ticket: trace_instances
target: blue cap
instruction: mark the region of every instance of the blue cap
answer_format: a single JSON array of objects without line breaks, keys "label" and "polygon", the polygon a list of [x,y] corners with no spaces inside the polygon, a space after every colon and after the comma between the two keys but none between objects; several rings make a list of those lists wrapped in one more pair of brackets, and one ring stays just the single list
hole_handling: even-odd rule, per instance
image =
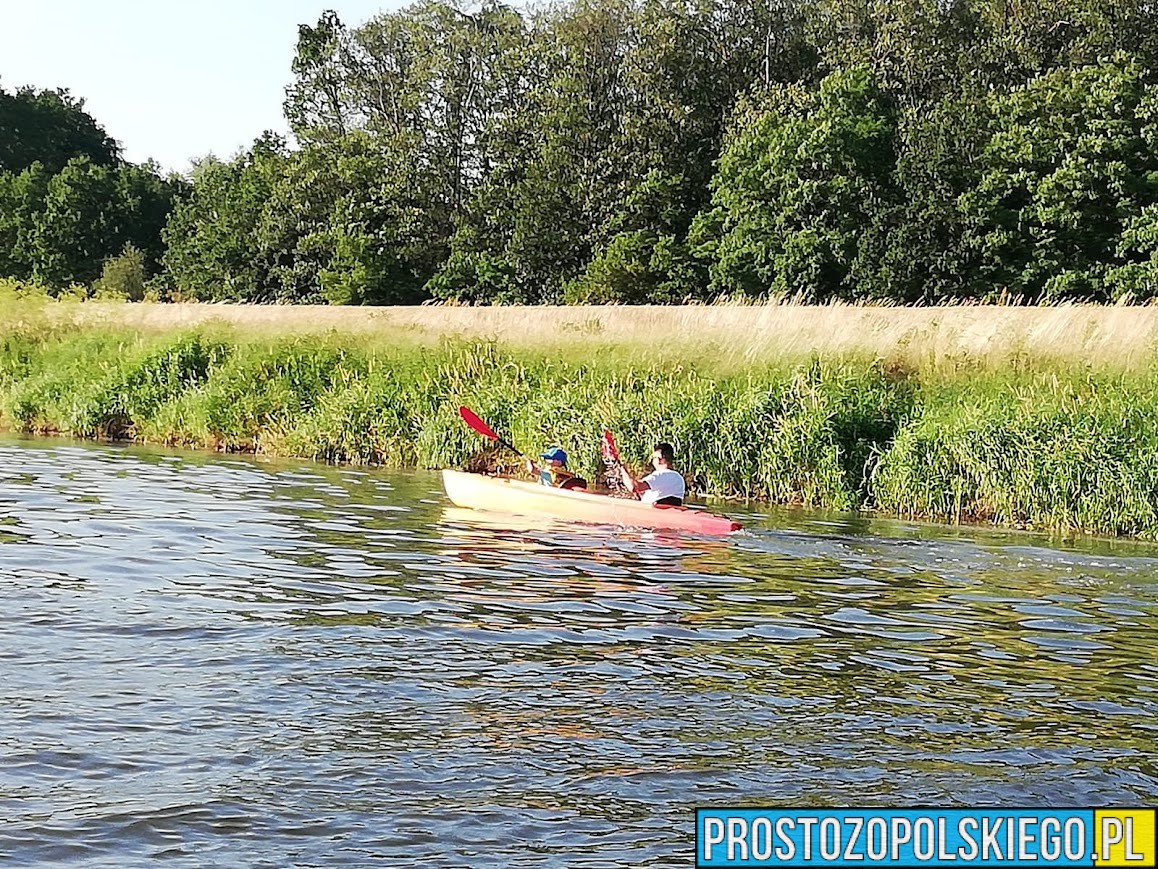
[{"label": "blue cap", "polygon": [[541,458],[549,460],[555,460],[560,461],[565,466],[567,462],[567,453],[561,448],[553,445],[541,454]]}]

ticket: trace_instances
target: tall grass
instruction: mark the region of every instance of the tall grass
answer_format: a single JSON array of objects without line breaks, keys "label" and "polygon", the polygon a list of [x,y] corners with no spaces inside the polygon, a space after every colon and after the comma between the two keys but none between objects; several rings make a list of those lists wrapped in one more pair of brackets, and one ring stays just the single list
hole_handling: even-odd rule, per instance
[{"label": "tall grass", "polygon": [[694,488],[705,493],[847,509],[870,508],[903,515],[1158,537],[1158,365],[1147,361],[1116,367],[1042,360],[1011,346],[1004,369],[976,357],[930,356],[921,361],[893,351],[879,356],[787,353],[736,364],[689,345],[659,361],[633,345],[601,343],[589,335],[566,348],[550,350],[524,342],[441,337],[436,340],[386,340],[380,333],[322,332],[275,337],[218,323],[173,332],[29,311],[0,319],[0,424],[15,429],[90,437],[118,437],[231,451],[252,451],[362,464],[516,470],[518,457],[473,434],[456,416],[458,404],[469,405],[527,453],[557,442],[569,451],[577,471],[589,477],[600,471],[599,434],[605,426],[617,433],[627,462],[642,467],[655,440],[670,440]]},{"label": "tall grass", "polygon": [[1001,370],[1026,358],[1037,364],[1142,368],[1158,355],[1158,307],[1099,306],[1072,304],[1037,307],[964,305],[916,308],[859,305],[729,304],[678,306],[459,307],[449,306],[370,308],[365,307],[87,304],[59,308],[57,316],[89,325],[107,325],[149,332],[179,331],[212,323],[228,324],[251,338],[336,332],[384,342],[436,346],[442,339],[496,341],[506,346],[582,356],[596,348],[637,364],[651,362],[678,363],[692,358],[710,363],[715,369],[739,372],[752,365],[804,361],[812,356],[890,358],[916,368]]},{"label": "tall grass", "polygon": [[990,520],[1002,524],[1026,525],[1155,537],[1158,532],[1158,392],[1153,370],[1130,375],[1037,373],[1021,376],[993,374],[924,389],[920,413],[900,430],[875,469],[871,485],[874,504],[885,511],[911,515]]}]

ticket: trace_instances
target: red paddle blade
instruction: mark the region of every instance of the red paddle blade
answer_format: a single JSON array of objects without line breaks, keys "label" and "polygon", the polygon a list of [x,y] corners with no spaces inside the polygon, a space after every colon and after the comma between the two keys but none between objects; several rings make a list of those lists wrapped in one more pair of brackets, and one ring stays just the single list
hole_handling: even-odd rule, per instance
[{"label": "red paddle blade", "polygon": [[471,410],[464,406],[459,406],[459,414],[467,425],[480,434],[494,440],[499,440],[499,436],[480,418]]},{"label": "red paddle blade", "polygon": [[619,453],[614,439],[609,430],[603,430],[601,448],[604,461],[610,463],[620,463]]}]

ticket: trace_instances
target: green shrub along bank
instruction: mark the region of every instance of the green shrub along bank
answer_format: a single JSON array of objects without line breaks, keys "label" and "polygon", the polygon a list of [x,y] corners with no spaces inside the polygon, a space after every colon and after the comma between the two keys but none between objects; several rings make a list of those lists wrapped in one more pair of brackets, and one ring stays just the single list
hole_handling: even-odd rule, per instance
[{"label": "green shrub along bank", "polygon": [[244,338],[212,330],[149,336],[109,329],[64,330],[26,322],[0,333],[0,424],[11,430],[92,438],[112,437],[228,451],[245,451],[392,467],[458,467],[515,470],[518,459],[471,432],[456,415],[458,404],[466,404],[527,452],[555,442],[569,450],[576,470],[589,477],[600,471],[599,436],[604,426],[617,433],[626,461],[642,466],[655,439],[674,443],[683,469],[702,493],[844,509],[865,508],[914,517],[981,519],[1003,523],[1158,538],[1158,403],[1151,372],[1097,375],[1075,371],[997,374],[922,372],[862,359],[816,359],[718,376],[701,364],[649,368],[605,347],[582,358],[558,358],[492,343],[446,342],[434,348],[337,336],[284,339]]},{"label": "green shrub along bank", "polygon": [[1129,376],[1041,373],[1017,377],[992,375],[922,389],[919,410],[901,427],[873,470],[870,488],[874,506],[884,511],[915,516],[956,517],[989,520],[1002,525],[1027,525],[1153,537],[1158,536],[1158,400],[1152,371]]}]

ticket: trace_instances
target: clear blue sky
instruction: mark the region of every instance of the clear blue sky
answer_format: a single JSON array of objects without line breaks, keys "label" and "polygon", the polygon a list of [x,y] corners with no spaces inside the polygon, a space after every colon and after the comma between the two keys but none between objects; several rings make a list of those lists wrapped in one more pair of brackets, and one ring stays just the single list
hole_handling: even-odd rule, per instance
[{"label": "clear blue sky", "polygon": [[23,85],[53,89],[61,87],[86,100],[86,109],[123,148],[126,159],[138,163],[153,158],[165,169],[186,171],[191,160],[211,153],[227,159],[266,129],[287,132],[281,110],[300,23],[314,24],[325,9],[334,9],[347,26],[357,26],[377,14],[410,5],[402,0],[134,0],[0,0],[0,85],[10,92]]}]

